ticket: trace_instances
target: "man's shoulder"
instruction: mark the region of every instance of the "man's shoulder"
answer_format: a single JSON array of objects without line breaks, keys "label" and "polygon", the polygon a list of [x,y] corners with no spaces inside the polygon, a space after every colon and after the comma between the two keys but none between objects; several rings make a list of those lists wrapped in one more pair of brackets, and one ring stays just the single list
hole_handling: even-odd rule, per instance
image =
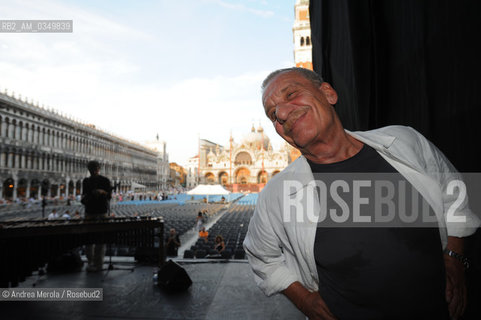
[{"label": "man's shoulder", "polygon": [[110,179],[104,176],[102,176],[104,182],[109,184],[110,186],[111,182]]},{"label": "man's shoulder", "polygon": [[413,128],[408,126],[398,125],[390,125],[392,126],[387,126],[374,129],[366,131],[356,131],[355,133],[372,136],[381,135],[390,136],[402,139],[403,140],[407,140],[418,139],[423,136],[418,131]]},{"label": "man's shoulder", "polygon": [[110,179],[109,179],[106,177],[102,175],[98,175],[94,177],[96,182],[98,183],[108,185],[106,184],[110,185]]},{"label": "man's shoulder", "polygon": [[417,150],[422,147],[428,141],[424,136],[412,127],[399,125],[393,125],[366,131],[355,131],[350,133],[364,142],[372,146],[379,145],[380,144],[391,149],[400,148],[404,150],[405,148]]}]

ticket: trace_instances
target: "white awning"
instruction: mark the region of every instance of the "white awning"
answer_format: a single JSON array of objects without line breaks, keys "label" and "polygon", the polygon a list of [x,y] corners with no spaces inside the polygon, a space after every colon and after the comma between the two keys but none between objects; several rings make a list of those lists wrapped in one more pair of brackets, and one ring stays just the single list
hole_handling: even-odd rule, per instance
[{"label": "white awning", "polygon": [[146,186],[143,185],[138,183],[132,182],[131,185],[131,189],[146,189]]},{"label": "white awning", "polygon": [[226,195],[230,193],[230,192],[218,184],[216,185],[206,185],[200,184],[202,185],[199,185],[193,189],[187,192],[187,194],[192,195]]}]

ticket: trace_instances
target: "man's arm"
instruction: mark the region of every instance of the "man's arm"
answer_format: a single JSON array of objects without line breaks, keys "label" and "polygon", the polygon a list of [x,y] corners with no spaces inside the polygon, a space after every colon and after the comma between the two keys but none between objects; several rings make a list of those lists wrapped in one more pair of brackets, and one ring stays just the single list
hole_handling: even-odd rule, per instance
[{"label": "man's arm", "polygon": [[307,316],[310,320],[315,319],[329,320],[336,319],[327,306],[325,302],[322,298],[318,292],[311,292],[304,287],[300,282],[296,281],[284,290],[281,292],[286,296],[293,302],[295,306]]},{"label": "man's arm", "polygon": [[179,247],[180,247],[181,243],[180,244],[180,239],[178,235],[175,235],[177,236],[173,239],[175,244]]},{"label": "man's arm", "polygon": [[[253,216],[250,221],[247,234],[243,244],[248,260],[254,273],[254,279],[261,290],[268,296],[278,293],[285,289],[294,282],[300,279],[294,270],[288,267],[281,246],[279,237],[283,231],[279,228],[280,222],[276,221],[274,216],[276,215],[274,206],[269,206],[269,210],[273,212],[268,212],[265,196],[265,194],[260,194]],[[278,228],[278,234],[273,230],[276,225]]]},{"label": "man's arm", "polygon": [[[436,146],[425,139],[424,142],[423,150],[429,150],[432,156],[431,160],[435,160],[437,169],[437,180],[439,181],[442,192],[442,197],[448,237],[447,238],[446,250],[450,250],[460,255],[464,255],[464,237],[468,236],[474,233],[480,224],[480,220],[470,209],[468,203],[468,197],[459,198],[461,195],[461,190],[458,186],[456,193],[448,187],[454,183],[454,186],[460,185],[464,185],[463,178],[450,161],[446,157]],[[444,254],[444,260],[446,272],[446,300],[448,303],[450,315],[452,319],[457,319],[462,316],[465,310],[467,299],[467,292],[466,288],[464,267],[463,263],[454,257]],[[454,214],[449,214],[449,209],[454,207],[456,208]],[[460,200],[462,200],[457,206],[453,206]]]},{"label": "man's arm", "polygon": [[[454,257],[444,254],[444,259],[446,271],[446,300],[448,303],[450,316],[454,319],[458,319],[465,311],[467,299],[467,293],[465,280],[464,267],[463,263]],[[464,238],[449,236],[446,250],[451,250],[458,254],[464,255]]]}]

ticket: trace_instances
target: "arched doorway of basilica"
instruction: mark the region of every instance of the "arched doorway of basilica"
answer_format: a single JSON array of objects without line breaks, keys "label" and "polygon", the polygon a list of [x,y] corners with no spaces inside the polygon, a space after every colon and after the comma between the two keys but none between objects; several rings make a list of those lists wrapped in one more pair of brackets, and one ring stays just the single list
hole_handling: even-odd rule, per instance
[{"label": "arched doorway of basilica", "polygon": [[207,184],[215,184],[215,177],[213,173],[209,172],[205,174],[205,180]]},{"label": "arched doorway of basilica", "polygon": [[235,179],[237,184],[246,184],[249,182],[250,172],[247,168],[241,168],[237,170]]},{"label": "arched doorway of basilica", "polygon": [[219,174],[219,184],[224,185],[228,184],[228,174],[224,171]]},{"label": "arched doorway of basilica", "polygon": [[262,170],[263,171],[260,171],[257,177],[257,180],[259,184],[265,184],[267,183],[268,175],[266,171]]}]

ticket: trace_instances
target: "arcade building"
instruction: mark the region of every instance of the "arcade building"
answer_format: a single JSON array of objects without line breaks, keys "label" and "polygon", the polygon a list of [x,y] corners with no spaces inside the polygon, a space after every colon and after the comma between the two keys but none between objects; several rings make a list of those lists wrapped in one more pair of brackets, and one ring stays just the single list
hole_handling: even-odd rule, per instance
[{"label": "arcade building", "polygon": [[88,161],[97,159],[101,164],[101,174],[109,178],[118,193],[131,191],[133,185],[143,185],[146,191],[160,191],[166,189],[169,170],[165,144],[157,139],[149,147],[123,139],[100,130],[91,124],[84,124],[51,110],[48,110],[5,91],[0,97],[0,201],[14,201],[18,199],[38,199],[42,196],[60,198],[79,195],[82,191],[82,180],[89,175],[86,166]]}]

